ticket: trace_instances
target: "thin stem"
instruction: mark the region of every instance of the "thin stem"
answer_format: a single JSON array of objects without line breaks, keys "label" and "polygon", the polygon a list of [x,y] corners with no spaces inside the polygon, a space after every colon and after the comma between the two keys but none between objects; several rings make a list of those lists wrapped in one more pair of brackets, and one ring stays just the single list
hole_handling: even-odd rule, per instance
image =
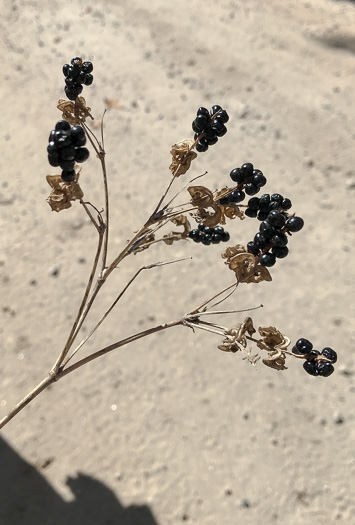
[{"label": "thin stem", "polygon": [[102,149],[99,156],[102,168],[103,178],[104,184],[105,206],[105,223],[104,244],[102,254],[102,273],[106,267],[107,254],[108,248],[109,222],[109,205],[108,186],[106,166],[105,159],[105,151]]},{"label": "thin stem", "polygon": [[234,287],[237,287],[239,283],[239,281],[236,281],[236,282],[226,287],[207,300],[202,303],[201,305],[194,309],[195,310],[190,311],[188,315],[191,315],[199,313],[199,310],[204,307],[209,303],[219,296],[224,293],[230,289]]},{"label": "thin stem", "polygon": [[50,375],[44,379],[30,392],[4,417],[0,421],[0,429],[2,428],[26,406],[36,397],[44,390],[55,381],[55,375]]},{"label": "thin stem", "polygon": [[185,320],[185,325],[191,328],[198,328],[202,330],[214,333],[221,336],[222,335],[224,335],[224,333],[213,329],[206,326],[200,325],[197,323],[190,323],[186,321]]},{"label": "thin stem", "polygon": [[79,310],[66,343],[62,351],[58,357],[52,369],[53,373],[57,372],[69,350],[71,345],[75,338],[77,333],[77,327],[79,326],[82,315],[89,296],[92,285],[96,272],[101,251],[103,242],[103,230],[98,229],[99,237],[98,244],[92,268],[82,301],[80,305]]},{"label": "thin stem", "polygon": [[112,344],[84,358],[67,368],[59,372],[56,379],[59,379],[90,362],[118,348],[157,332],[170,328],[174,326],[183,325],[185,320],[179,319],[174,321],[173,321],[159,325],[128,337],[122,340]]}]

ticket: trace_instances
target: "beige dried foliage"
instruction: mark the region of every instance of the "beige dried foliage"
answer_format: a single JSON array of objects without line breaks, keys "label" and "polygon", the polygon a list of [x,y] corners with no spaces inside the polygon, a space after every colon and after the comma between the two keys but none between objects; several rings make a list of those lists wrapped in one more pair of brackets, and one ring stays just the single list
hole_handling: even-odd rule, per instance
[{"label": "beige dried foliage", "polygon": [[201,208],[206,208],[211,206],[214,202],[213,197],[213,193],[207,188],[203,186],[191,186],[186,189],[191,194],[191,204],[196,207]]},{"label": "beige dried foliage", "polygon": [[74,102],[63,99],[59,99],[57,107],[62,113],[62,118],[68,122],[72,125],[78,125],[85,122],[87,117],[90,117],[93,121],[94,119],[91,113],[91,108],[86,106],[86,102],[84,97],[79,96]]},{"label": "beige dried foliage", "polygon": [[221,217],[220,224],[226,224],[226,217],[232,220],[237,217],[242,220],[245,218],[244,213],[237,205],[233,204],[225,205],[220,205],[219,201],[222,197],[230,193],[234,189],[230,188],[225,188],[221,190],[217,190],[214,197],[215,201],[218,201],[219,206],[221,210]]},{"label": "beige dried foliage", "polygon": [[184,230],[181,232],[182,231],[177,232],[173,231],[172,232],[168,234],[163,236],[163,240],[167,245],[171,245],[175,241],[186,239],[191,229],[191,226],[186,216],[182,215],[180,215],[170,220],[172,222],[178,226],[183,226]]},{"label": "beige dried foliage", "polygon": [[221,255],[228,260],[226,262],[231,270],[235,272],[236,277],[239,282],[254,283],[258,283],[264,281],[271,281],[272,279],[270,274],[267,268],[257,263],[255,256],[247,252],[243,246],[238,244],[234,247],[230,247]]},{"label": "beige dried foliage", "polygon": [[245,334],[252,336],[256,331],[253,325],[253,320],[248,316],[244,321],[244,322],[239,324],[234,328],[229,329],[225,332],[226,336],[221,345],[218,346],[219,349],[226,352],[232,352],[234,353],[247,347],[247,340]]},{"label": "beige dried foliage", "polygon": [[51,207],[53,211],[59,212],[64,209],[67,209],[71,207],[71,202],[75,200],[81,200],[84,195],[78,183],[80,168],[76,173],[75,180],[71,182],[64,182],[60,175],[47,175],[46,179],[52,189],[52,191],[47,199],[47,201]]},{"label": "beige dried foliage", "polygon": [[260,327],[258,330],[262,338],[257,344],[259,348],[268,352],[268,358],[263,359],[263,363],[268,366],[277,370],[284,370],[288,368],[285,366],[286,356],[284,352],[290,344],[290,339],[285,336],[278,330],[274,327],[270,326],[265,328]]},{"label": "beige dried foliage", "polygon": [[204,208],[199,208],[195,215],[195,219],[199,222],[203,222],[205,226],[213,227],[221,223],[222,219],[222,213],[220,207],[214,202],[210,207],[214,211],[210,211]]},{"label": "beige dried foliage", "polygon": [[151,244],[155,241],[155,237],[154,233],[150,233],[145,236],[144,242],[143,242],[133,251],[134,255],[147,249],[148,249]]},{"label": "beige dried foliage", "polygon": [[169,168],[175,177],[178,177],[186,173],[190,167],[192,160],[197,157],[197,153],[191,150],[191,148],[194,143],[193,139],[184,139],[173,145],[170,152],[172,156],[172,162],[169,167]]}]

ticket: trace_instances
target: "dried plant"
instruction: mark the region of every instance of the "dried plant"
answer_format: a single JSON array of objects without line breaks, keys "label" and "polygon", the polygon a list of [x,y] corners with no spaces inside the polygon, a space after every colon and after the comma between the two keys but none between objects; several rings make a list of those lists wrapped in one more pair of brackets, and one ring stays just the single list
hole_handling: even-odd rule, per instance
[{"label": "dried plant", "polygon": [[[187,327],[193,330],[204,330],[219,336],[218,349],[225,352],[239,353],[255,367],[258,361],[278,371],[287,369],[286,358],[301,359],[306,372],[312,375],[326,377],[333,373],[337,355],[332,348],[324,348],[322,352],[316,351],[308,339],[300,338],[290,351],[290,340],[275,327],[254,327],[252,318],[248,316],[241,322],[231,327],[218,324],[210,319],[246,311],[215,309],[241,285],[273,280],[269,270],[277,260],[288,256],[288,239],[303,228],[303,220],[290,212],[291,201],[279,194],[255,196],[267,182],[264,174],[249,162],[231,170],[230,178],[234,184],[213,190],[201,185],[191,185],[191,181],[168,201],[168,194],[175,180],[187,174],[193,161],[226,134],[229,117],[226,111],[217,105],[208,110],[200,107],[192,124],[195,137],[178,141],[171,149],[172,160],[170,165],[171,177],[166,189],[148,218],[110,263],[107,259],[109,240],[109,201],[102,118],[100,139],[86,125],[86,118],[94,119],[81,94],[83,86],[93,83],[92,64],[77,57],[63,67],[66,85],[65,90],[68,100],[60,99],[57,107],[63,115],[49,136],[48,159],[52,167],[61,167],[61,174],[48,175],[47,180],[52,190],[47,200],[52,210],[58,212],[69,209],[74,201],[78,202],[90,219],[99,236],[93,264],[78,312],[65,344],[46,377],[0,421],[0,429],[47,387],[90,362],[129,343],[175,326]],[[232,274],[231,284],[222,290],[216,291],[206,300],[177,319],[157,325],[118,341],[74,362],[74,357],[103,322],[141,272],[160,266],[176,263],[189,258],[157,262],[141,267],[131,278],[107,310],[79,343],[75,343],[97,296],[114,270],[126,256],[138,254],[159,242],[170,246],[181,240],[188,240],[205,245],[230,241],[230,235],[223,227],[228,221],[243,220],[248,217],[260,219],[259,231],[246,247],[238,244],[228,246],[221,255]],[[78,165],[90,156],[85,144],[88,139],[101,165],[105,199],[103,212],[86,200],[80,184],[84,176],[79,177],[81,169]],[[170,222],[173,228],[170,233],[162,235],[160,230]],[[185,193],[184,204],[175,204],[177,197]],[[250,198],[247,204],[242,204],[247,194]],[[192,221],[199,223],[197,227],[191,228]],[[258,351],[253,354],[253,345]]]}]

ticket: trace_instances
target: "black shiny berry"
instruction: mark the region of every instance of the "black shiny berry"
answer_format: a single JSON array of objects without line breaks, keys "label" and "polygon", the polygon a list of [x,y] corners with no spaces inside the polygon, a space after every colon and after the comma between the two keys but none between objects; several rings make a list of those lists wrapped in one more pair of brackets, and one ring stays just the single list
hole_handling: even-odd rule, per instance
[{"label": "black shiny berry", "polygon": [[252,182],[255,186],[262,187],[266,184],[267,180],[266,178],[260,170],[254,170],[253,173]]},{"label": "black shiny berry", "polygon": [[222,240],[222,235],[218,233],[213,233],[212,238],[212,242],[213,244],[217,244],[221,242]]},{"label": "black shiny berry", "polygon": [[303,227],[304,226],[304,222],[302,218],[294,216],[289,218],[286,223],[287,230],[291,232],[296,232],[300,231]]},{"label": "black shiny berry", "polygon": [[198,230],[202,232],[206,231],[205,230],[205,227],[204,222],[203,224],[202,222],[198,224]]},{"label": "black shiny berry", "polygon": [[258,197],[254,197],[250,199],[249,198],[248,204],[248,208],[255,210],[258,210],[259,202],[260,199]]},{"label": "black shiny berry", "polygon": [[222,124],[226,124],[229,120],[229,116],[226,110],[221,110],[216,116],[215,118],[221,122]]},{"label": "black shiny berry", "polygon": [[230,176],[233,181],[239,184],[243,182],[244,180],[244,175],[241,169],[239,168],[235,168],[230,172]]},{"label": "black shiny berry", "polygon": [[202,239],[202,241],[201,239],[202,244],[206,245],[210,245],[212,242],[212,235],[209,235],[205,234]]},{"label": "black shiny berry", "polygon": [[63,120],[61,120],[57,122],[55,126],[55,131],[66,131],[70,130],[70,125],[67,121]]},{"label": "black shiny berry", "polygon": [[296,343],[292,350],[293,354],[303,355],[308,354],[313,348],[313,347],[312,343],[308,340],[304,338],[300,338]]},{"label": "black shiny berry", "polygon": [[259,207],[260,211],[269,211],[270,201],[270,195],[268,194],[264,194],[260,196]]},{"label": "black shiny berry", "polygon": [[206,140],[203,136],[197,143],[196,146],[196,150],[199,152],[206,152],[208,149],[208,144]]},{"label": "black shiny berry", "polygon": [[200,107],[197,111],[197,116],[202,115],[203,115],[209,119],[210,118],[210,114],[207,108],[203,107]]},{"label": "black shiny berry", "polygon": [[253,164],[249,163],[244,163],[241,167],[241,169],[246,180],[252,177],[254,169],[253,166]]},{"label": "black shiny berry", "polygon": [[306,361],[303,363],[303,367],[305,371],[309,374],[313,376],[317,376],[318,375],[317,366],[315,362],[311,361]]},{"label": "black shiny berry", "polygon": [[87,148],[83,147],[79,148],[78,147],[75,151],[75,161],[79,163],[81,163],[85,161],[89,158],[89,151]]},{"label": "black shiny berry", "polygon": [[277,228],[281,228],[284,226],[285,222],[285,216],[276,210],[272,210],[268,215],[267,219],[269,223],[273,226]]},{"label": "black shiny berry", "polygon": [[274,255],[271,253],[268,252],[260,256],[260,263],[261,265],[267,267],[273,267],[276,261],[275,255]]},{"label": "black shiny berry", "polygon": [[317,350],[313,349],[311,351],[306,354],[307,360],[312,361],[316,359],[320,354],[321,353]]},{"label": "black shiny berry", "polygon": [[198,229],[193,229],[189,232],[189,236],[191,239],[195,239],[199,234],[200,233]]},{"label": "black shiny berry", "polygon": [[287,247],[288,246],[278,247],[274,246],[272,249],[272,253],[276,256],[275,257],[280,259],[284,258],[288,255],[289,251]]},{"label": "black shiny berry", "polygon": [[257,194],[260,190],[260,188],[252,183],[253,182],[247,182],[245,186],[245,190],[246,194],[250,195],[251,196]]},{"label": "black shiny berry", "polygon": [[286,198],[285,197],[281,203],[281,207],[283,210],[287,210],[291,208],[292,207],[292,203],[291,203],[290,199]]},{"label": "black shiny berry", "polygon": [[218,111],[222,109],[221,106],[217,105],[215,105],[211,108],[210,112],[211,116],[216,115],[214,114],[218,112]]},{"label": "black shiny berry", "polygon": [[222,234],[222,241],[224,242],[228,242],[230,239],[230,234],[228,232],[224,231]]},{"label": "black shiny berry", "polygon": [[239,190],[233,190],[228,196],[230,204],[231,203],[239,203],[243,201],[245,197],[245,193],[243,191]]},{"label": "black shiny berry", "polygon": [[260,252],[259,248],[256,247],[253,241],[249,241],[247,244],[247,251],[255,256],[257,256]]},{"label": "black shiny berry", "polygon": [[332,349],[328,347],[327,347],[323,349],[321,353],[325,357],[331,361],[331,363],[336,363],[337,361],[337,353]]},{"label": "black shiny berry", "polygon": [[265,237],[269,239],[275,235],[277,231],[267,220],[264,220],[260,223],[259,230]]},{"label": "black shiny berry", "polygon": [[259,231],[254,237],[254,241],[253,241],[256,248],[261,249],[265,248],[267,245],[267,240]]},{"label": "black shiny berry", "polygon": [[257,216],[257,211],[253,209],[247,208],[244,213],[245,213],[245,215],[251,218],[256,218]]},{"label": "black shiny berry", "polygon": [[73,170],[69,171],[62,171],[61,177],[64,182],[71,182],[75,180],[75,171]]},{"label": "black shiny berry", "polygon": [[93,70],[93,64],[91,62],[87,61],[82,63],[82,68],[85,73],[91,73]]},{"label": "black shiny berry", "polygon": [[332,364],[328,362],[318,362],[316,366],[317,372],[319,376],[327,377],[331,375],[334,371],[334,368]]},{"label": "black shiny berry", "polygon": [[288,242],[288,238],[284,233],[280,232],[276,233],[271,239],[271,242],[273,246],[278,247],[284,247],[286,246]]},{"label": "black shiny berry", "polygon": [[198,115],[195,120],[195,125],[198,130],[202,132],[208,124],[209,122],[209,118],[204,115]]},{"label": "black shiny berry", "polygon": [[84,129],[80,126],[73,126],[71,129],[70,133],[70,137],[75,146],[79,147],[84,146],[86,142],[86,138]]},{"label": "black shiny berry", "polygon": [[280,194],[272,194],[271,197],[271,201],[275,202],[279,205],[281,204],[283,200],[283,196]]}]

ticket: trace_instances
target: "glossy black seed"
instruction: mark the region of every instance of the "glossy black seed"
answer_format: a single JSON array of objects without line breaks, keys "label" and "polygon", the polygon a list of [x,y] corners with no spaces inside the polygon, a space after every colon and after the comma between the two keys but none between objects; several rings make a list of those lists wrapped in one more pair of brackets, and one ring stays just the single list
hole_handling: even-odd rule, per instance
[{"label": "glossy black seed", "polygon": [[306,354],[307,360],[312,361],[316,359],[316,357],[320,355],[320,352],[318,350],[312,349],[311,351]]},{"label": "glossy black seed", "polygon": [[241,169],[244,175],[245,179],[252,177],[254,168],[253,169],[253,164],[249,163],[244,163],[241,167]]},{"label": "glossy black seed", "polygon": [[210,112],[211,116],[212,116],[220,110],[222,109],[221,106],[217,105],[215,105],[211,108]]},{"label": "glossy black seed", "polygon": [[283,215],[279,212],[275,210],[272,210],[268,215],[267,219],[269,223],[273,226],[277,228],[282,228],[284,225],[286,220],[284,215]]},{"label": "glossy black seed", "polygon": [[275,247],[275,245],[272,249],[272,253],[276,256],[275,257],[280,259],[284,258],[288,255],[289,251],[287,247],[288,246],[279,247]]},{"label": "glossy black seed", "polygon": [[50,133],[48,140],[48,142],[54,141],[55,137],[55,132],[56,134],[55,130],[52,130]]},{"label": "glossy black seed", "polygon": [[198,226],[198,230],[202,232],[206,231],[205,230],[205,226],[204,223],[199,223]]},{"label": "glossy black seed", "polygon": [[189,236],[191,239],[195,239],[199,234],[199,230],[197,229],[193,229],[189,232]]},{"label": "glossy black seed", "polygon": [[75,171],[73,170],[69,171],[62,171],[61,177],[64,182],[70,182],[75,180]]},{"label": "glossy black seed", "polygon": [[221,123],[226,124],[229,120],[229,116],[226,110],[221,110],[216,116],[215,118],[219,120]]},{"label": "glossy black seed", "polygon": [[80,73],[81,69],[79,65],[80,64],[74,63],[76,64],[71,65],[68,70],[68,76],[73,78],[77,77]]},{"label": "glossy black seed", "polygon": [[267,180],[265,176],[260,171],[254,170],[252,179],[252,183],[260,188],[261,187],[262,187],[266,184]]},{"label": "glossy black seed", "polygon": [[258,220],[263,221],[265,221],[267,219],[269,211],[259,211],[257,215]]},{"label": "glossy black seed", "polygon": [[257,211],[249,208],[247,208],[244,213],[245,213],[245,215],[251,218],[256,218],[257,216]]},{"label": "glossy black seed", "polygon": [[62,69],[64,76],[68,76],[68,73],[70,66],[69,64],[64,64]]},{"label": "glossy black seed", "polygon": [[194,242],[200,243],[198,242],[202,242],[203,237],[204,239],[204,234],[202,232],[198,232],[198,234],[194,239],[193,238]]},{"label": "glossy black seed", "polygon": [[75,57],[71,59],[71,64],[73,65],[78,64],[78,66],[81,62],[81,58],[79,57]]},{"label": "glossy black seed", "polygon": [[298,339],[293,349],[292,350],[293,353],[300,355],[304,355],[310,353],[313,348],[313,347],[312,343],[308,340],[304,338],[299,338],[301,339]]},{"label": "glossy black seed", "polygon": [[323,355],[333,363],[336,363],[337,361],[337,353],[332,349],[328,347],[327,347],[323,349],[321,353]]},{"label": "glossy black seed", "polygon": [[212,235],[207,235],[206,233],[202,239],[202,241],[201,239],[202,244],[206,245],[210,245],[212,242]]},{"label": "glossy black seed", "polygon": [[65,82],[66,86],[70,89],[74,88],[74,86],[78,83],[76,77],[75,79],[72,77],[67,77],[65,80]]},{"label": "glossy black seed", "polygon": [[75,161],[79,163],[85,162],[89,157],[90,154],[88,149],[84,147],[80,147],[82,148],[77,148],[75,152]]},{"label": "glossy black seed", "polygon": [[257,256],[260,252],[259,248],[256,247],[253,241],[249,241],[247,244],[247,251],[255,256]]},{"label": "glossy black seed", "polygon": [[253,241],[256,248],[262,249],[266,247],[268,242],[267,243],[267,239],[259,232],[254,236],[254,241]]},{"label": "glossy black seed", "polygon": [[205,234],[212,235],[214,232],[214,228],[212,227],[205,226],[204,229]]},{"label": "glossy black seed", "polygon": [[269,207],[269,211],[274,210],[278,210],[279,206],[280,207],[278,203],[273,201],[271,201]]},{"label": "glossy black seed", "polygon": [[93,64],[91,62],[87,61],[86,61],[82,63],[82,68],[85,73],[91,73],[93,70]]},{"label": "glossy black seed", "polygon": [[245,189],[244,187],[246,194],[250,195],[254,195],[260,191],[260,189],[259,187],[254,185],[252,182],[248,182],[247,184],[246,182]]},{"label": "glossy black seed", "polygon": [[317,367],[316,363],[315,363],[311,361],[306,361],[303,363],[303,367],[305,371],[309,374],[313,376],[317,376],[318,374]]},{"label": "glossy black seed", "polygon": [[71,144],[71,139],[67,132],[65,131],[56,131],[54,141],[58,149],[59,148],[63,148]]},{"label": "glossy black seed", "polygon": [[269,239],[275,235],[277,230],[272,226],[270,224],[267,220],[264,220],[260,223],[259,230],[265,237]]},{"label": "glossy black seed", "polygon": [[63,120],[61,120],[57,122],[55,126],[55,131],[66,131],[70,130],[70,125],[67,121]]},{"label": "glossy black seed", "polygon": [[283,196],[280,194],[279,194],[275,193],[277,194],[272,194],[271,197],[271,201],[276,202],[280,205],[283,200]]},{"label": "glossy black seed", "polygon": [[230,239],[230,234],[226,231],[225,230],[222,234],[222,241],[224,242],[228,242]]},{"label": "glossy black seed", "polygon": [[84,82],[85,85],[88,86],[92,85],[93,81],[93,76],[91,74],[87,74]]},{"label": "glossy black seed", "polygon": [[226,206],[229,204],[230,204],[229,197],[227,196],[223,197],[222,197],[219,202],[221,205]]},{"label": "glossy black seed", "polygon": [[54,167],[58,167],[59,165],[59,161],[58,157],[52,156],[53,155],[48,155],[48,161],[50,165]]},{"label": "glossy black seed", "polygon": [[82,91],[83,87],[79,84],[75,84],[76,87],[70,88],[67,87],[69,86],[65,86],[65,93],[69,100],[74,100],[79,96]]},{"label": "glossy black seed", "polygon": [[259,207],[260,211],[269,211],[270,199],[270,195],[268,194],[264,194],[260,196]]},{"label": "glossy black seed", "polygon": [[225,135],[227,131],[227,129],[224,124],[215,119],[214,119],[211,125],[211,129],[214,130],[214,131],[218,137],[221,137]]},{"label": "glossy black seed", "polygon": [[327,377],[331,375],[334,371],[334,368],[332,364],[328,362],[319,362],[316,364],[316,368],[319,376]]},{"label": "glossy black seed", "polygon": [[257,210],[259,205],[259,200],[261,200],[257,197],[252,197],[254,198],[249,199],[248,204],[248,206],[250,209]]},{"label": "glossy black seed", "polygon": [[286,225],[288,231],[292,232],[296,232],[300,231],[303,227],[304,226],[304,222],[302,218],[300,217],[298,217],[294,216],[296,217],[291,217],[287,220]]},{"label": "glossy black seed", "polygon": [[215,234],[222,234],[224,232],[224,228],[221,226],[215,226],[213,229]]},{"label": "glossy black seed", "polygon": [[203,115],[209,119],[210,118],[210,114],[207,108],[203,107],[200,107],[197,111],[197,115],[200,116],[198,115]]},{"label": "glossy black seed", "polygon": [[244,181],[244,175],[241,169],[239,168],[235,168],[230,172],[230,176],[233,181],[239,184],[240,183]]},{"label": "glossy black seed", "polygon": [[208,150],[208,144],[206,140],[205,140],[203,136],[197,143],[196,146],[196,150],[199,152],[204,152]]},{"label": "glossy black seed", "polygon": [[229,194],[228,199],[229,197],[229,202],[234,203],[239,203],[243,201],[245,197],[245,193],[241,190],[234,190]]},{"label": "glossy black seed", "polygon": [[281,204],[281,208],[285,210],[287,210],[291,208],[292,207],[292,203],[291,203],[290,199],[286,198],[284,198]]},{"label": "glossy black seed", "polygon": [[195,120],[195,124],[197,128],[202,132],[209,123],[209,118],[204,115],[198,115]]},{"label": "glossy black seed", "polygon": [[76,156],[76,151],[74,145],[71,144],[65,147],[60,150],[60,157],[62,160],[66,160],[73,161]]},{"label": "glossy black seed", "polygon": [[84,146],[86,142],[86,138],[84,130],[81,126],[73,126],[71,129],[70,133],[70,137],[75,146],[79,147]]},{"label": "glossy black seed", "polygon": [[68,172],[73,170],[74,168],[74,161],[72,160],[60,160],[60,164],[59,164],[62,170]]},{"label": "glossy black seed", "polygon": [[49,142],[47,149],[48,154],[53,155],[51,156],[57,155],[58,157],[58,153],[56,143],[53,141]]},{"label": "glossy black seed", "polygon": [[260,256],[260,264],[266,267],[271,267],[275,264],[276,260],[275,256],[271,253],[268,252]]},{"label": "glossy black seed", "polygon": [[207,142],[209,146],[216,144],[218,141],[218,137],[216,136],[213,138],[206,138]]},{"label": "glossy black seed", "polygon": [[272,237],[271,240],[272,245],[276,247],[284,247],[286,246],[288,242],[288,238],[284,233],[280,232],[279,232]]},{"label": "glossy black seed", "polygon": [[214,233],[212,236],[212,242],[213,244],[217,244],[221,242],[222,240],[222,235],[217,233]]},{"label": "glossy black seed", "polygon": [[[201,134],[201,131],[197,128],[195,120],[192,123],[192,128],[196,135],[197,133],[197,135]],[[195,134],[195,141],[197,137],[196,136]]]}]

